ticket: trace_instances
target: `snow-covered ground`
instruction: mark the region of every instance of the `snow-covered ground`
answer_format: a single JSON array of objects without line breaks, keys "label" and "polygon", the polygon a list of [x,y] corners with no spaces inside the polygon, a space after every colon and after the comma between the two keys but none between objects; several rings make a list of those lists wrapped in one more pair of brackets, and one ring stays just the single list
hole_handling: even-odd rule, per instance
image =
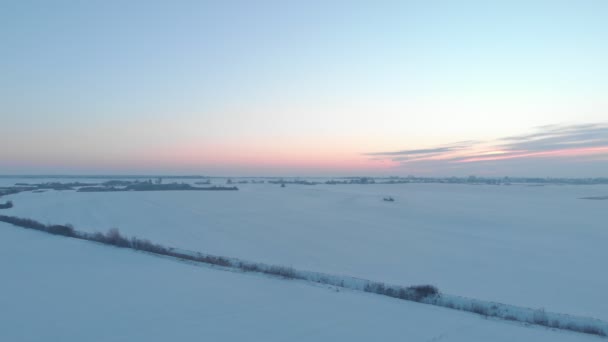
[{"label": "snow-covered ground", "polygon": [[22,342],[65,341],[113,342],[118,341],[351,341],[389,340],[394,341],[548,341],[555,342],[600,340],[592,336],[482,318],[476,315],[364,293],[344,290],[338,291],[330,287],[257,275],[226,271],[184,263],[143,253],[18,228],[0,222],[0,267],[2,274],[0,285],[0,341]]},{"label": "snow-covered ground", "polygon": [[[484,186],[432,184],[372,185],[289,185],[285,188],[268,184],[241,184],[239,192],[145,192],[87,193],[49,191],[42,193],[23,193],[5,197],[15,202],[14,209],[2,210],[4,214],[35,218],[45,223],[72,223],[78,230],[103,231],[115,226],[126,234],[144,237],[163,244],[215,254],[336,274],[340,274],[404,285],[431,283],[447,293],[564,313],[608,319],[608,275],[603,270],[608,256],[607,201],[582,200],[578,197],[608,195],[608,186]],[[393,196],[397,202],[382,201],[383,196]]]}]

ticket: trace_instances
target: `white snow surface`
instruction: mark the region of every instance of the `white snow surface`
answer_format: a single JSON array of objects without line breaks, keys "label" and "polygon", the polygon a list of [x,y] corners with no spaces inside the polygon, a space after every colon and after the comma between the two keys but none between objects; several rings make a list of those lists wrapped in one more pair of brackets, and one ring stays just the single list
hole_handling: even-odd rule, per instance
[{"label": "white snow surface", "polygon": [[592,336],[483,318],[477,315],[360,292],[340,290],[330,287],[257,275],[232,272],[181,262],[144,253],[22,229],[0,222],[0,267],[2,274],[0,285],[0,341],[22,342],[55,341],[83,341],[96,342],[133,341],[372,341],[406,340],[411,341],[540,341],[562,342],[601,340]]},{"label": "white snow surface", "polygon": [[[72,191],[49,191],[42,193],[23,193],[4,197],[15,202],[15,208],[3,210],[2,214],[34,218],[44,223],[71,223],[80,231],[103,231],[115,226],[125,234],[147,238],[161,244],[207,253],[340,275],[345,275],[403,285],[434,284],[444,293],[582,316],[608,319],[608,272],[604,271],[608,256],[607,201],[582,201],[579,197],[608,195],[608,186],[508,186],[425,184],[363,185],[289,185],[285,188],[268,184],[239,184],[239,192],[143,192],[79,193]],[[391,203],[382,201],[383,196],[393,196],[396,201]]]}]

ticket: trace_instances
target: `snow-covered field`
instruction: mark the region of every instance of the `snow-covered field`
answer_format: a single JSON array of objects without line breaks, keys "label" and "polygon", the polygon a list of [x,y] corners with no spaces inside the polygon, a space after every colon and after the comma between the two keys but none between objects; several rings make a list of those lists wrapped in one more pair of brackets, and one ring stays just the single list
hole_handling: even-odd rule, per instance
[{"label": "snow-covered field", "polygon": [[107,342],[124,341],[348,341],[549,341],[554,342],[600,340],[592,336],[482,318],[472,314],[365,293],[334,289],[326,286],[314,286],[307,283],[203,267],[133,251],[21,229],[0,222],[0,267],[2,274],[0,285],[0,341],[22,342],[71,341]]},{"label": "snow-covered field", "polygon": [[[86,193],[49,191],[42,193],[23,193],[5,197],[15,202],[15,207],[2,212],[8,215],[28,217],[47,223],[72,223],[78,230],[103,231],[115,226],[126,234],[148,238],[158,243],[214,254],[335,274],[346,275],[404,285],[433,284],[446,293],[571,314],[608,319],[608,275],[604,270],[608,256],[607,201],[581,201],[580,197],[608,195],[608,186],[485,186],[432,184],[370,185],[289,185],[285,188],[268,184],[242,184],[239,192],[138,192]],[[392,196],[397,200],[391,203],[382,201],[383,196]]]}]

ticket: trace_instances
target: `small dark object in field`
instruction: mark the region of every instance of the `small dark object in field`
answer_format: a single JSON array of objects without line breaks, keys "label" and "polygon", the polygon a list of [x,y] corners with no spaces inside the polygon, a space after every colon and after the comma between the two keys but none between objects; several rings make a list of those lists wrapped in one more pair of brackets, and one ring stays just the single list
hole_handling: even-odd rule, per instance
[{"label": "small dark object in field", "polygon": [[385,197],[384,196],[383,201],[389,202],[393,202],[395,201],[393,197],[387,196],[389,197]]}]

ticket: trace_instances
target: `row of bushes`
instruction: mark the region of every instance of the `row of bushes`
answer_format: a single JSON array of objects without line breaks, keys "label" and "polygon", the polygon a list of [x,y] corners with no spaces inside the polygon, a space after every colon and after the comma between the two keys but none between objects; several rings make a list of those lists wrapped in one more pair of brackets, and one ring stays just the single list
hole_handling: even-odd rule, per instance
[{"label": "row of bushes", "polygon": [[16,194],[22,191],[22,189],[14,188],[5,188],[0,190],[0,197],[8,195]]},{"label": "row of bushes", "polygon": [[23,218],[1,215],[0,216],[0,221],[8,223],[25,228],[37,230],[46,232],[51,234],[72,237],[79,237],[79,233],[75,231],[71,225],[46,225],[34,220]]},{"label": "row of bushes", "polygon": [[560,329],[602,336],[606,336],[606,332],[602,328],[589,324],[584,324],[556,319],[550,319],[544,311],[537,311],[529,317],[525,315],[515,315],[504,311],[504,306],[479,302],[470,300],[459,304],[447,298],[442,297],[438,289],[431,285],[421,285],[405,287],[370,281],[361,280],[364,284],[363,288],[343,280],[347,278],[331,276],[313,272],[302,272],[289,267],[261,264],[223,257],[183,251],[152,243],[148,240],[135,237],[129,238],[122,235],[119,230],[114,228],[105,233],[86,233],[77,231],[70,225],[46,225],[31,219],[0,215],[0,221],[8,223],[25,228],[43,231],[51,234],[72,237],[96,242],[123,248],[128,248],[190,261],[231,268],[247,272],[261,273],[289,279],[298,279],[363,291],[410,301],[422,302],[474,313],[487,317],[492,317],[528,323]]},{"label": "row of bushes", "polygon": [[279,266],[274,265],[270,266],[254,263],[240,261],[232,264],[232,266],[246,272],[251,272],[262,273],[281,277],[289,279],[300,279],[305,280],[306,278],[303,274],[299,274],[296,270],[291,267]]},{"label": "row of bushes", "polygon": [[229,259],[225,257],[201,254],[201,253],[194,254],[183,252],[157,244],[153,243],[149,240],[136,237],[129,238],[122,235],[118,229],[114,228],[105,233],[88,233],[77,231],[70,224],[62,225],[47,225],[31,219],[2,215],[0,215],[0,221],[15,225],[21,227],[45,232],[56,235],[60,235],[92,241],[123,248],[128,248],[171,257],[225,267],[231,267],[238,268],[244,271],[266,273],[288,278],[295,278],[295,270],[285,267],[278,266],[266,267],[261,267],[257,264],[244,262],[233,262]]},{"label": "row of bushes", "polygon": [[439,296],[439,291],[435,286],[429,285],[418,285],[406,287],[389,285],[379,282],[370,282],[364,286],[364,291],[401,299],[406,300],[419,302],[430,297]]},{"label": "row of bushes", "polygon": [[7,201],[6,203],[2,204],[0,204],[0,209],[8,209],[13,207],[13,202],[11,201]]},{"label": "row of bushes", "polygon": [[550,320],[546,312],[542,309],[537,309],[527,323],[532,323],[534,324],[552,328],[567,330],[600,336],[607,336],[606,332],[600,328],[592,325],[586,324],[576,324],[572,322],[563,322],[558,319],[552,319]]},{"label": "row of bushes", "polygon": [[[70,225],[46,225],[31,219],[0,215],[0,221],[8,223],[25,228],[43,231],[51,234],[72,237],[96,242],[123,248],[128,248],[171,257],[225,267],[235,268],[247,272],[263,273],[289,279],[311,280],[306,272],[298,272],[291,267],[260,264],[199,253],[193,253],[181,251],[153,243],[148,240],[135,237],[129,238],[122,235],[118,229],[114,228],[105,233],[88,233],[77,231]],[[428,285],[407,287],[391,286],[382,283],[368,282],[364,291],[401,299],[419,301],[430,296],[438,295],[439,291],[435,287]],[[338,283],[327,277],[321,277],[313,281],[320,283],[346,287],[343,281]]]},{"label": "row of bushes", "polygon": [[602,322],[596,325],[592,322],[584,322],[572,317],[568,317],[564,315],[549,314],[543,309],[538,309],[531,311],[531,309],[523,309],[527,312],[521,312],[521,307],[517,313],[518,308],[512,311],[512,307],[496,303],[485,303],[473,300],[466,302],[457,301],[460,303],[452,302],[449,298],[445,298],[442,302],[433,304],[458,310],[475,313],[484,317],[492,317],[507,320],[543,326],[550,328],[558,329],[606,337],[608,334],[601,326]]}]

